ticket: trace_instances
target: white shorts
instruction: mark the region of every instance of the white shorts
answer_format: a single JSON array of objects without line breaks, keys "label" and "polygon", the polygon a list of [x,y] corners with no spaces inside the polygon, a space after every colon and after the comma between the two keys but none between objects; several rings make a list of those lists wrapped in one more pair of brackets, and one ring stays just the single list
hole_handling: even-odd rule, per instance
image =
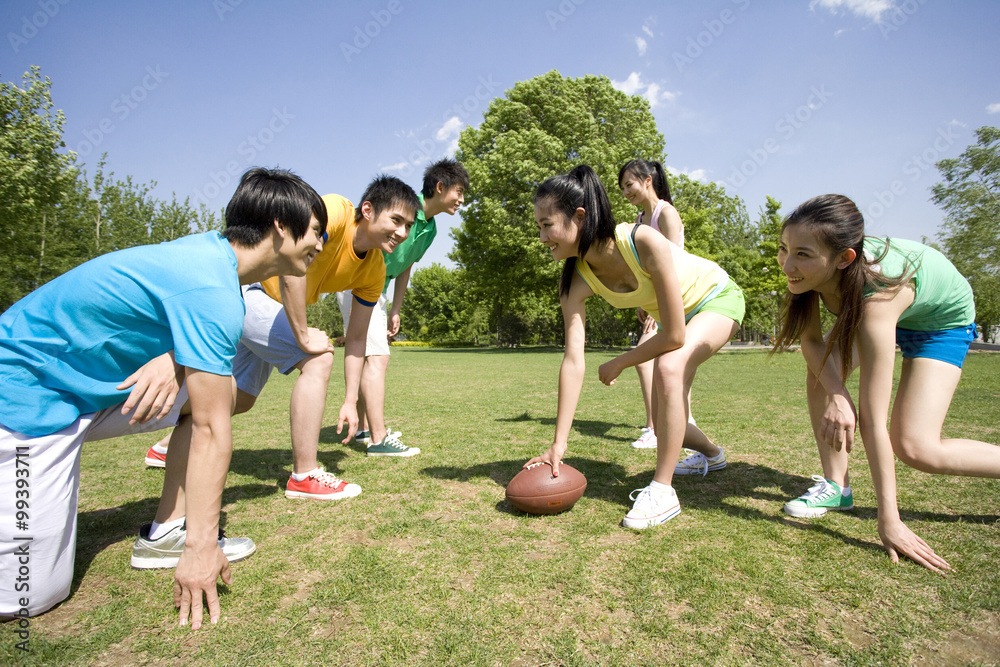
[{"label": "white shorts", "polygon": [[[365,356],[390,355],[390,346],[388,336],[387,301],[386,294],[382,293],[372,310],[371,318],[367,334]],[[342,315],[345,332],[348,330],[352,305],[354,301],[353,294],[349,291],[337,292],[337,299]]]},{"label": "white shorts", "polygon": [[297,364],[311,355],[301,349],[295,339],[282,304],[266,294],[259,283],[242,287],[246,309],[243,333],[233,361],[233,373],[238,389],[258,397],[265,386],[273,367],[283,374],[289,374]]},{"label": "white shorts", "polygon": [[121,405],[81,416],[70,426],[47,436],[29,436],[0,427],[0,615],[34,616],[48,610],[69,596],[73,576],[76,542],[81,443],[175,427],[181,408],[187,400],[187,389],[183,386],[172,410],[166,417],[145,424],[129,425],[129,415],[121,415]]}]

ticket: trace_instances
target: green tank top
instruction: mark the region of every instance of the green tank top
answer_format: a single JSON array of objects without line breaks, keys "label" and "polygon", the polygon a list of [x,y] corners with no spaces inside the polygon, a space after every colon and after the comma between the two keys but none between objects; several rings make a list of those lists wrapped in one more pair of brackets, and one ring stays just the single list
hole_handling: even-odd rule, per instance
[{"label": "green tank top", "polygon": [[[865,237],[864,248],[870,259],[879,258],[888,242],[889,250],[885,257],[881,259],[878,271],[884,276],[892,278],[910,274],[915,293],[914,301],[899,318],[897,327],[919,331],[938,331],[966,326],[975,321],[975,309],[972,290],[968,282],[942,253],[928,246],[909,240]],[[866,297],[874,293],[875,288],[868,288],[865,293]]]},{"label": "green tank top", "polygon": [[[632,235],[636,226],[632,223],[623,223],[615,227],[615,243],[638,282],[637,290],[625,293],[614,292],[601,283],[586,262],[580,258],[576,264],[578,272],[592,290],[615,308],[626,309],[641,307],[658,322],[662,321],[659,313],[655,292],[650,274],[643,269],[639,260]],[[686,320],[690,320],[703,304],[718,295],[727,284],[729,276],[721,267],[711,261],[689,253],[667,240],[680,284]]]}]

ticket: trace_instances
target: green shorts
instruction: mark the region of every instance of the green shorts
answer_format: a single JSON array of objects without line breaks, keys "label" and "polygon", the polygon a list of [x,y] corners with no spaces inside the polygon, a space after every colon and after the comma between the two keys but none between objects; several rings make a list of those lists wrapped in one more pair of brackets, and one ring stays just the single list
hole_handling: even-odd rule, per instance
[{"label": "green shorts", "polygon": [[719,294],[703,305],[695,313],[712,312],[724,315],[740,325],[745,313],[745,297],[740,287],[730,278],[727,284]]}]

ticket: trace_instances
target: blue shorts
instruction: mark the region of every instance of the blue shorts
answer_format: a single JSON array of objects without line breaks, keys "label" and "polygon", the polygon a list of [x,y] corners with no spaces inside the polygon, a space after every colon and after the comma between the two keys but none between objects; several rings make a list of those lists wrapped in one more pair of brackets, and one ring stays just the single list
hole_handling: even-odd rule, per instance
[{"label": "blue shorts", "polygon": [[900,328],[896,328],[896,341],[901,349],[903,358],[928,358],[943,361],[961,368],[969,350],[971,343],[976,337],[977,326],[973,323],[966,326],[939,331],[918,331]]}]

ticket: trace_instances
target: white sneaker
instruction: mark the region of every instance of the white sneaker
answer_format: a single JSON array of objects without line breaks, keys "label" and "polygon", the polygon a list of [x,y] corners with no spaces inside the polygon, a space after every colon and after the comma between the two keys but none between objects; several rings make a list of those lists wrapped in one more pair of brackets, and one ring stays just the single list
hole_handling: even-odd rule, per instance
[{"label": "white sneaker", "polygon": [[[359,431],[355,437],[355,442],[359,444],[364,444],[368,445],[373,443],[372,442],[370,430],[363,431]],[[387,436],[397,439],[402,436],[402,432],[398,431],[394,431],[390,428],[387,427]]]},{"label": "white sneaker", "polygon": [[639,449],[655,449],[657,446],[657,439],[653,428],[642,428],[642,433],[638,439],[631,443],[631,447]]},{"label": "white sneaker", "polygon": [[681,475],[686,475],[699,474],[704,477],[709,472],[720,470],[726,467],[727,463],[724,451],[720,448],[720,453],[715,457],[710,458],[699,452],[693,452],[688,456],[680,461],[676,464],[674,474]]},{"label": "white sneaker", "polygon": [[632,509],[627,513],[623,521],[623,527],[640,530],[660,524],[678,515],[681,511],[676,493],[672,487],[665,490],[656,490],[648,486],[642,489],[634,490],[629,496],[634,502]]}]

